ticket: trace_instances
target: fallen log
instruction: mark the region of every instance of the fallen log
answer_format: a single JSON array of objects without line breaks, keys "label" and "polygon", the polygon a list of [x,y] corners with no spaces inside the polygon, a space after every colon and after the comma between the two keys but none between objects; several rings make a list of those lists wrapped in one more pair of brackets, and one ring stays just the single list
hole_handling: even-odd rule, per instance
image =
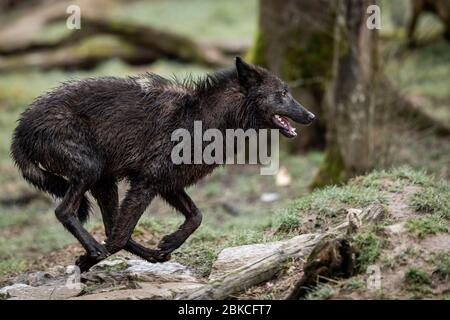
[{"label": "fallen log", "polygon": [[49,49],[56,50],[93,36],[101,34],[112,35],[142,51],[149,50],[153,56],[172,58],[184,61],[197,63],[212,67],[222,67],[228,65],[232,62],[224,52],[236,50],[231,48],[221,48],[211,44],[199,42],[183,36],[151,26],[116,20],[110,17],[106,17],[84,11],[81,22],[82,26],[81,30],[74,30],[61,39],[41,41],[36,41],[32,35],[50,23],[63,22],[68,16],[66,12],[67,2],[55,4],[47,8],[39,8],[34,14],[29,12],[14,24],[0,31],[0,55],[7,56],[39,52],[45,50],[40,56],[53,55]]},{"label": "fallen log", "polygon": [[3,19],[0,29],[0,52],[14,52],[21,48],[29,46],[30,43],[33,43],[36,36],[44,27],[55,21],[63,21],[69,16],[65,10],[71,5],[77,5],[83,9],[83,15],[93,15],[105,14],[105,8],[108,8],[106,0],[93,1],[85,0],[74,0],[70,1],[62,0],[56,1],[42,1],[34,6],[32,5],[14,14],[14,20]]},{"label": "fallen log", "polygon": [[219,300],[227,298],[250,287],[271,279],[275,275],[283,268],[284,262],[290,259],[303,258],[310,254],[313,249],[324,240],[341,236],[350,230],[363,224],[376,223],[382,220],[386,213],[385,208],[380,204],[376,203],[363,210],[349,212],[347,220],[334,228],[324,233],[316,233],[300,235],[291,239],[273,253],[263,257],[257,261],[244,266],[233,272],[218,279],[213,281],[205,286],[186,295],[180,295],[176,299],[201,300]]},{"label": "fallen log", "polygon": [[198,42],[183,36],[149,26],[140,25],[128,22],[117,21],[107,18],[97,18],[83,17],[84,26],[99,33],[104,33],[120,37],[121,39],[139,47],[153,50],[161,53],[161,55],[186,61],[198,63],[214,67],[229,65],[230,61],[219,49],[214,46],[204,43]]},{"label": "fallen log", "polygon": [[0,72],[20,71],[31,68],[38,68],[44,70],[56,68],[77,69],[87,69],[95,67],[97,64],[112,58],[117,58],[122,60],[131,64],[145,63],[149,63],[154,61],[160,57],[160,55],[151,50],[145,50],[131,45],[115,39],[109,39],[106,41],[97,41],[93,38],[77,44],[52,50],[40,51],[16,56],[6,57],[0,57]]}]

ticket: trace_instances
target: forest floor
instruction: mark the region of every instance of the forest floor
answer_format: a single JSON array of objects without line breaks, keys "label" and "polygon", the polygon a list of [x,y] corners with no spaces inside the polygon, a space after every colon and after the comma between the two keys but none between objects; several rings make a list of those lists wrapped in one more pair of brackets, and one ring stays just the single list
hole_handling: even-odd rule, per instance
[{"label": "forest floor", "polygon": [[[220,169],[187,191],[205,214],[203,224],[187,242],[173,254],[172,259],[191,268],[199,278],[205,279],[209,274],[214,261],[222,248],[287,239],[297,234],[321,230],[341,219],[342,208],[362,208],[377,200],[388,207],[390,214],[385,224],[373,229],[363,230],[358,236],[363,248],[359,275],[323,285],[309,294],[308,298],[449,298],[450,293],[444,285],[449,279],[449,229],[450,195],[448,183],[450,176],[450,144],[447,137],[437,135],[431,130],[417,130],[412,127],[403,128],[390,138],[393,160],[389,167],[409,166],[387,172],[378,171],[344,186],[328,188],[311,193],[308,186],[323,157],[321,151],[295,155],[281,154],[280,164],[291,178],[291,183],[282,187],[277,185],[275,176],[261,176],[257,166],[230,166]],[[25,271],[42,270],[58,265],[71,265],[83,250],[54,218],[54,201],[44,196],[32,199],[21,205],[0,203],[0,287],[8,282],[11,277]],[[19,115],[37,95],[68,79],[105,75],[122,76],[150,71],[166,75],[174,73],[181,78],[187,74],[200,75],[210,70],[202,67],[170,61],[161,61],[145,67],[131,67],[113,59],[90,71],[34,71],[1,75],[0,83],[0,202],[36,192],[25,183],[10,160],[9,151],[11,136]],[[150,23],[205,40],[236,41],[251,42],[252,37],[242,38],[241,34],[252,35],[256,30],[256,1],[217,1],[195,0],[187,10],[182,0],[170,1],[157,1],[149,5],[138,1],[131,4],[116,14],[145,23]],[[450,120],[450,94],[448,90],[450,75],[450,44],[439,41],[386,60],[385,67],[391,80],[404,92],[421,100],[424,107],[432,111],[438,118]],[[158,198],[148,209],[134,233],[134,237],[149,247],[155,246],[163,235],[175,230],[183,219]],[[272,281],[245,291],[239,298],[282,298],[286,291],[301,275],[301,262],[295,261]],[[369,265],[378,265],[382,274],[382,291],[366,291],[367,274],[364,269]],[[87,227],[99,240],[104,238],[97,206]],[[56,29],[48,29],[45,36],[53,37]],[[121,185],[122,195],[127,185]],[[180,21],[191,21],[186,26]]]},{"label": "forest floor", "polygon": [[[207,282],[212,269],[217,273],[223,272],[213,265],[222,249],[250,244],[269,244],[275,241],[290,239],[301,234],[323,233],[345,220],[349,209],[363,209],[376,203],[384,205],[386,216],[380,222],[360,227],[350,240],[356,252],[355,272],[349,279],[337,277],[310,289],[305,299],[450,299],[450,183],[409,167],[402,167],[388,171],[376,171],[366,176],[357,177],[344,186],[333,186],[309,193],[276,209],[266,209],[268,213],[264,214],[260,201],[245,200],[254,208],[241,216],[229,215],[213,205],[205,208],[205,224],[178,250],[172,256],[172,260],[185,266],[196,276],[196,281]],[[272,279],[234,295],[237,299],[284,299],[302,275],[305,259],[290,259]],[[154,247],[162,236],[174,230],[178,222],[164,215],[158,204],[152,208],[152,215],[146,215],[135,230],[134,238],[145,246]],[[22,266],[27,272],[48,270],[73,264],[74,258],[84,252],[78,243],[71,243],[59,249],[44,253],[40,250],[27,252],[33,259],[31,264]],[[30,227],[2,228],[3,244],[19,239],[22,232],[30,232]],[[17,267],[0,278],[0,286],[14,284],[21,270]],[[100,242],[104,238],[103,229],[98,220],[88,228]],[[117,290],[129,290],[130,286],[122,288],[118,285],[113,285],[109,288],[100,290],[103,297],[110,292],[119,297]],[[134,259],[132,255],[121,252],[108,259],[114,261],[119,257]],[[211,178],[223,181],[222,192],[226,193],[229,183],[219,176]],[[378,287],[370,286],[370,279],[377,276]],[[37,224],[33,228],[46,229],[45,225]],[[243,199],[230,200],[234,205]],[[212,203],[203,199],[199,204]],[[81,294],[93,294],[88,289]],[[26,251],[22,248],[18,253],[23,255]],[[196,193],[200,200],[203,195]]]}]

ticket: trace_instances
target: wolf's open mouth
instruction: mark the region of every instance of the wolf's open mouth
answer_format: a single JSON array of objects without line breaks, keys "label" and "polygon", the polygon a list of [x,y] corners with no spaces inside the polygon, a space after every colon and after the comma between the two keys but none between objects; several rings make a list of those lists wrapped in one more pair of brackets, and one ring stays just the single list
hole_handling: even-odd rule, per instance
[{"label": "wolf's open mouth", "polygon": [[285,117],[275,114],[272,118],[273,123],[279,128],[283,135],[290,138],[297,136],[296,129],[290,124],[288,119]]}]

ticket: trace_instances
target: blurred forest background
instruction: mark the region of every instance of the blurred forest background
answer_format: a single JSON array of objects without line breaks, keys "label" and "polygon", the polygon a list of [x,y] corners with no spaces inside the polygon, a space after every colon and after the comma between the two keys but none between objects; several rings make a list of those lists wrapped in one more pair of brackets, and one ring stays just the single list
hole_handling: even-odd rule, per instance
[{"label": "blurred forest background", "polygon": [[[287,82],[298,100],[317,115],[318,121],[312,126],[300,129],[299,137],[291,141],[282,140],[281,169],[277,176],[260,176],[256,166],[230,166],[218,169],[214,174],[187,191],[204,213],[204,223],[188,242],[173,255],[174,260],[190,265],[201,275],[206,276],[220,248],[237,245],[275,240],[327,225],[330,212],[344,205],[363,205],[379,198],[379,189],[363,184],[346,184],[350,178],[375,171],[364,183],[385,175],[396,181],[405,177],[413,181],[428,181],[424,177],[434,177],[430,197],[424,200],[433,207],[426,212],[432,226],[439,225],[438,232],[449,233],[450,125],[450,1],[383,0],[378,2],[381,8],[381,30],[366,29],[367,7],[374,1],[353,1],[261,0],[123,0],[105,1],[0,0],[0,276],[5,277],[26,270],[35,270],[58,264],[69,264],[81,250],[74,240],[55,219],[53,200],[29,187],[20,177],[9,156],[11,136],[19,115],[35,97],[67,80],[95,76],[129,76],[151,71],[169,77],[201,76],[211,71],[232,65],[234,56],[239,55],[274,72]],[[155,246],[161,235],[175,228],[182,219],[160,200],[153,202],[135,232],[135,236],[150,246]],[[66,7],[76,3],[81,9],[81,30],[71,30],[66,27]],[[103,230],[97,213],[87,225],[101,239]],[[249,292],[247,297],[269,298],[278,297],[270,290]],[[311,209],[316,206],[312,216],[298,218],[297,213],[304,210],[306,198]],[[437,211],[440,217],[430,216]]]}]

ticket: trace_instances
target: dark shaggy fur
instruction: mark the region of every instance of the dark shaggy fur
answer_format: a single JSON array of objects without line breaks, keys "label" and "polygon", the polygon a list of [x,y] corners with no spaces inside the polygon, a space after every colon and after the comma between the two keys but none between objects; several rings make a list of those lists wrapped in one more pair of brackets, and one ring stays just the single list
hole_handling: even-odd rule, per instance
[{"label": "dark shaggy fur", "polygon": [[[170,253],[181,245],[201,223],[201,213],[183,189],[213,171],[216,165],[174,165],[171,160],[171,150],[177,142],[170,141],[172,132],[181,127],[192,132],[194,120],[203,121],[203,129],[216,128],[224,132],[228,128],[280,128],[283,134],[290,136],[296,134],[281,126],[272,118],[277,114],[305,124],[312,121],[313,115],[300,106],[290,95],[282,81],[265,70],[248,64],[237,58],[235,68],[214,73],[199,81],[171,81],[152,73],[125,79],[111,77],[95,78],[67,83],[56,89],[37,98],[22,115],[14,133],[11,155],[26,180],[38,188],[63,199],[55,211],[57,219],[78,239],[87,252],[76,261],[83,272],[110,254],[125,249],[150,261],[164,261],[170,258]],[[132,232],[144,210],[158,194],[176,209],[185,215],[186,219],[177,231],[163,238],[156,249],[147,249],[131,239]],[[107,236],[106,245],[99,244],[82,226],[88,215],[89,204],[85,194],[89,190],[100,206]],[[117,181],[127,179],[131,185],[120,207],[118,202]]]}]

